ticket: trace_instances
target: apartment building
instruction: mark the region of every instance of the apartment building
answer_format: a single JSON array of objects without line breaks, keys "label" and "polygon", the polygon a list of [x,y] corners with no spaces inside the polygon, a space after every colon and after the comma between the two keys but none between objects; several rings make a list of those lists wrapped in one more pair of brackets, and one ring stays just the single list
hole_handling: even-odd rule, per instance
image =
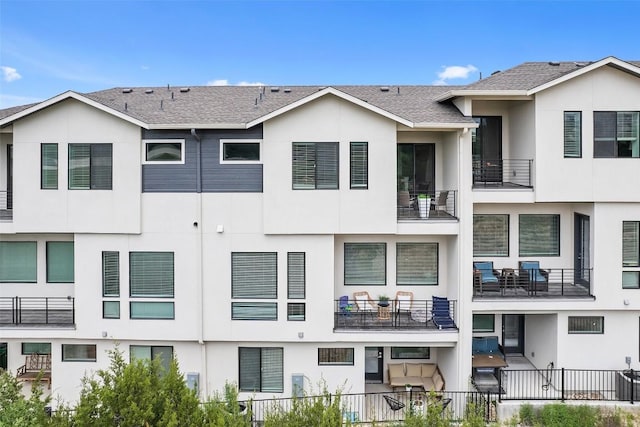
[{"label": "apartment building", "polygon": [[611,57],[594,62],[525,63],[467,86],[187,87],[117,88],[91,93],[66,92],[41,103],[0,110],[0,355],[0,366],[15,372],[31,353],[47,354],[50,361],[50,393],[71,401],[78,397],[82,375],[108,365],[108,351],[118,345],[128,358],[177,357],[182,369],[203,398],[233,381],[244,396],[287,397],[301,390],[315,391],[322,380],[332,390],[361,393],[372,383],[389,384],[388,365],[401,362],[437,363],[446,390],[465,390],[472,386],[472,337],[496,336],[507,354],[521,354],[536,367],[621,368],[640,366],[640,64]]}]

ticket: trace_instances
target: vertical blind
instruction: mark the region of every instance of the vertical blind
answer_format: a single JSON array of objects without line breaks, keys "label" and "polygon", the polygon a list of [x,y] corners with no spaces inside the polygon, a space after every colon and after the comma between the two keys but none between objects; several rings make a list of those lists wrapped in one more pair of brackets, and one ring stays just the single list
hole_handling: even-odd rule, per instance
[{"label": "vertical blind", "polygon": [[386,285],[386,243],[344,243],[344,265],[345,285]]},{"label": "vertical blind", "polygon": [[519,217],[519,256],[560,256],[560,216],[553,214],[521,214]]},{"label": "vertical blind", "polygon": [[509,215],[492,215],[478,214],[473,216],[473,255],[478,257],[483,256],[509,256]]},{"label": "vertical blind", "polygon": [[283,348],[263,348],[239,347],[239,389],[242,391],[267,392],[283,392]]},{"label": "vertical blind", "polygon": [[115,251],[102,251],[102,273],[103,295],[105,297],[117,297],[120,295],[119,264],[119,252]]},{"label": "vertical blind", "polygon": [[232,252],[232,298],[256,298],[261,299],[277,297],[277,253],[273,252]]},{"label": "vertical blind", "polygon": [[287,264],[288,272],[287,276],[288,288],[288,298],[293,299],[305,299],[305,252],[288,252]]},{"label": "vertical blind", "polygon": [[37,246],[36,242],[0,242],[0,282],[24,282],[35,283],[37,280]]},{"label": "vertical blind", "polygon": [[640,221],[623,221],[623,261],[622,263],[623,267],[636,267],[640,266]]},{"label": "vertical blind", "polygon": [[74,242],[47,242],[46,246],[47,256],[47,283],[74,283]]},{"label": "vertical blind", "polygon": [[438,243],[396,243],[396,257],[397,285],[438,285]]},{"label": "vertical blind", "polygon": [[581,157],[581,112],[577,111],[566,111],[564,114],[564,157],[571,158],[577,158]]},{"label": "vertical blind", "polygon": [[130,252],[130,297],[174,297],[174,252]]},{"label": "vertical blind", "polygon": [[307,142],[294,142],[292,149],[292,171],[293,189],[338,189],[338,142],[332,142],[311,143]]},{"label": "vertical blind", "polygon": [[368,188],[368,142],[351,142],[350,147],[350,184],[351,188],[357,188],[364,189]]},{"label": "vertical blind", "polygon": [[58,144],[51,144],[41,144],[41,189],[58,189]]}]

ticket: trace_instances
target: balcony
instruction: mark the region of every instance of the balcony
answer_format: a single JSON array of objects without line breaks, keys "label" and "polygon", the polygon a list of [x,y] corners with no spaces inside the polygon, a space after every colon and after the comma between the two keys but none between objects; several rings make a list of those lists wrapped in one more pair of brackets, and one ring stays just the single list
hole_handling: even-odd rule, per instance
[{"label": "balcony", "polygon": [[[456,199],[457,191],[453,190],[441,190],[430,194],[426,194],[426,199],[421,199],[420,194],[403,191],[398,191],[397,210],[398,220],[434,221],[435,220],[457,220],[456,213]],[[421,201],[426,200],[426,202]]]},{"label": "balcony", "polygon": [[0,326],[52,326],[56,327],[71,326],[75,325],[75,302],[73,297],[2,297],[0,300]]},{"label": "balcony", "polygon": [[532,159],[486,159],[482,160],[473,160],[473,188],[504,189],[533,188],[531,173],[533,161]]},{"label": "balcony", "polygon": [[[445,330],[433,321],[434,306],[432,300],[412,300],[411,303],[403,301],[390,301],[386,302],[376,301],[368,308],[359,306],[355,302],[345,303],[345,301],[335,300],[334,305],[334,331],[364,331],[369,330],[382,331],[388,331]],[[448,300],[448,313],[451,319],[456,320],[456,300]],[[454,323],[453,327],[445,328],[450,331],[458,331]]]},{"label": "balcony", "polygon": [[539,274],[531,270],[521,269],[505,268],[501,269],[493,269],[492,274],[475,270],[473,279],[474,299],[491,298],[546,298],[595,298],[591,293],[591,285],[592,269],[572,269],[562,268],[538,269]]},{"label": "balcony", "polygon": [[12,195],[11,191],[0,191],[0,222],[7,222],[12,221],[13,217],[12,206]]}]

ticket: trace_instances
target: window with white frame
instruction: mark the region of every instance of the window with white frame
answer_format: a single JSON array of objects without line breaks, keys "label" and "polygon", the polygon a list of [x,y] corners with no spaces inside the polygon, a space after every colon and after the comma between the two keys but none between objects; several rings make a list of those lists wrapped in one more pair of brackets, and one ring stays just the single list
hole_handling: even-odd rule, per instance
[{"label": "window with white frame", "polygon": [[582,154],[581,150],[582,146],[581,135],[582,137],[581,128],[581,111],[564,111],[564,158],[580,158]]},{"label": "window with white frame", "polygon": [[245,392],[261,392],[282,393],[284,389],[283,356],[283,348],[257,347],[239,347],[239,390]]},{"label": "window with white frame", "polygon": [[344,243],[344,285],[386,285],[386,243]]},{"label": "window with white frame", "polygon": [[74,190],[112,190],[112,144],[68,144],[68,188]]},{"label": "window with white frame", "polygon": [[623,269],[622,276],[622,287],[626,289],[640,289],[640,221],[623,221],[622,250],[622,265]]},{"label": "window with white frame", "polygon": [[293,142],[292,149],[292,186],[294,190],[307,189],[338,189],[339,185],[338,174],[339,167],[338,156],[338,152],[339,146],[338,142]]},{"label": "window with white frame", "polygon": [[37,283],[37,242],[0,242],[0,282],[27,283]]},{"label": "window with white frame", "polygon": [[261,163],[262,159],[262,140],[258,139],[220,139],[220,163],[243,164]]},{"label": "window with white frame", "polygon": [[438,243],[396,243],[396,281],[397,285],[438,285]]},{"label": "window with white frame", "polygon": [[594,158],[616,158],[625,157],[640,158],[640,112],[636,111],[596,111],[594,114]]},{"label": "window with white frame", "polygon": [[97,356],[96,345],[92,344],[62,344],[62,361],[73,362],[95,362]]},{"label": "window with white frame", "polygon": [[474,214],[473,219],[473,255],[477,257],[487,256],[494,257],[509,257],[509,215],[501,214]]},{"label": "window with white frame", "polygon": [[[231,304],[232,320],[277,320],[277,252],[232,252],[231,257],[232,270],[231,275],[231,293],[234,300]],[[236,301],[239,300],[266,300],[272,301]]]},{"label": "window with white frame", "polygon": [[604,317],[600,316],[568,316],[568,334],[604,334]]},{"label": "window with white frame", "polygon": [[354,348],[318,348],[318,365],[322,366],[327,365],[347,365],[351,366],[354,365]]},{"label": "window with white frame", "polygon": [[519,217],[519,256],[560,256],[560,215],[552,214],[521,214]]},{"label": "window with white frame", "polygon": [[185,139],[146,139],[142,141],[143,149],[143,164],[185,164]]}]

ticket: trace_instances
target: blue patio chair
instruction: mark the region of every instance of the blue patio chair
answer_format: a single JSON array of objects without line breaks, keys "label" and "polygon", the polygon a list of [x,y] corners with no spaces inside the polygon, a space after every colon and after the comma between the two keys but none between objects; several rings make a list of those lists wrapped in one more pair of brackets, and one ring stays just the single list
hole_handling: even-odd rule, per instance
[{"label": "blue patio chair", "polygon": [[442,297],[432,296],[432,320],[435,326],[439,329],[448,329],[457,328],[454,321],[451,316],[450,311],[448,298]]},{"label": "blue patio chair", "polygon": [[498,271],[493,268],[493,261],[484,261],[482,262],[473,262],[474,274],[474,284],[480,291],[487,290],[500,290],[500,280]]},{"label": "blue patio chair", "polygon": [[528,290],[533,292],[538,291],[548,291],[548,287],[549,275],[548,271],[540,269],[539,261],[519,261],[519,275],[521,282]]},{"label": "blue patio chair", "polygon": [[341,323],[346,324],[347,318],[351,316],[351,313],[355,305],[349,303],[349,297],[345,295],[339,298],[338,311],[339,309],[339,316],[342,321]]}]

